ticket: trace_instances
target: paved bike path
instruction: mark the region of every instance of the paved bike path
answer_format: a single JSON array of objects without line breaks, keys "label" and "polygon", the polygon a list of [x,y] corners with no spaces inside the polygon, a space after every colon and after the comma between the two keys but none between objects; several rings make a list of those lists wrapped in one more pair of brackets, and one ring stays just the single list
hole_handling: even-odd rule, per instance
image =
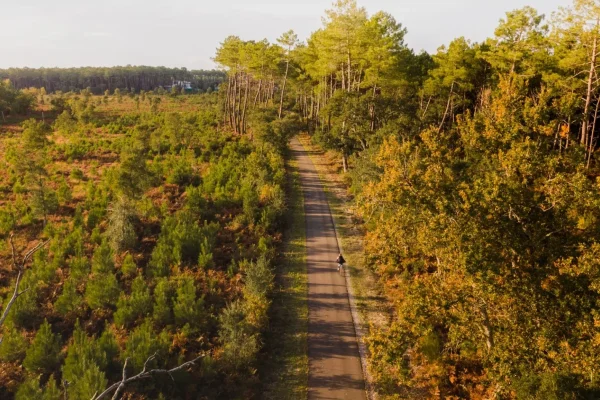
[{"label": "paved bike path", "polygon": [[308,350],[309,366],[308,399],[366,399],[365,385],[345,281],[344,277],[336,271],[336,259],[339,251],[330,210],[322,185],[315,167],[308,154],[298,140],[294,139],[291,143],[292,152],[298,163],[305,204],[309,315],[308,334]]}]

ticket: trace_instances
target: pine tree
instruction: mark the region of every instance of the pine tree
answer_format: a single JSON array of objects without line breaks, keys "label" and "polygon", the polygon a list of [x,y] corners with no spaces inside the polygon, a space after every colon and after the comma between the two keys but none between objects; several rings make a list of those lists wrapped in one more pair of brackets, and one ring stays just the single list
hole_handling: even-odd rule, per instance
[{"label": "pine tree", "polygon": [[118,298],[120,291],[118,282],[114,272],[114,268],[113,253],[108,243],[105,239],[95,251],[92,262],[92,274],[87,284],[85,295],[85,299],[88,305],[93,309],[111,306],[115,304]]},{"label": "pine tree", "polygon": [[224,348],[224,354],[226,362],[236,368],[247,366],[253,362],[259,349],[258,338],[252,332],[252,327],[246,322],[246,314],[242,303],[238,301],[227,306],[219,317],[220,327],[219,334],[219,338]]},{"label": "pine tree", "polygon": [[57,386],[55,378],[52,375],[44,387],[40,387],[41,376],[39,377],[32,377],[25,380],[19,387],[15,395],[15,400],[29,400],[33,399],[46,400],[63,400],[63,395]]},{"label": "pine tree", "polygon": [[106,387],[107,381],[102,370],[106,369],[109,363],[109,357],[114,356],[106,353],[100,345],[99,341],[92,337],[88,337],[82,329],[78,320],[73,333],[73,340],[68,349],[64,364],[62,368],[63,379],[69,382],[68,389],[68,394],[70,398],[79,399],[86,399],[90,398],[97,392],[101,392]]},{"label": "pine tree", "polygon": [[104,374],[96,364],[89,364],[84,370],[83,374],[78,377],[76,381],[68,388],[69,398],[76,399],[91,399],[93,396],[103,392],[107,388],[108,381]]},{"label": "pine tree", "polygon": [[136,275],[137,271],[137,267],[133,257],[129,252],[125,257],[121,266],[121,271],[124,277],[131,277]]},{"label": "pine tree", "polygon": [[64,205],[68,204],[72,199],[72,192],[65,178],[63,177],[60,182],[60,184],[56,193],[59,204]]},{"label": "pine tree", "polygon": [[130,358],[131,363],[136,371],[140,371],[148,358],[157,352],[157,358],[147,367],[151,368],[160,365],[164,365],[164,361],[168,353],[170,340],[168,334],[165,330],[159,334],[155,332],[152,326],[151,320],[146,320],[144,323],[134,329],[131,333],[126,343],[125,356]]},{"label": "pine tree", "polygon": [[81,305],[83,300],[81,295],[77,291],[77,285],[74,279],[70,277],[65,282],[63,286],[63,291],[54,304],[55,310],[61,315],[66,316],[77,311]]},{"label": "pine tree", "polygon": [[143,277],[139,275],[132,283],[131,295],[127,296],[123,293],[121,295],[117,304],[117,309],[114,315],[114,320],[116,325],[130,327],[139,317],[146,317],[150,312],[152,308],[152,301],[148,287]]},{"label": "pine tree", "polygon": [[114,252],[119,253],[126,250],[130,250],[134,248],[137,242],[137,234],[135,230],[135,223],[137,219],[136,213],[134,207],[123,197],[119,197],[108,209],[108,215],[109,223],[106,234],[110,239],[110,243]]},{"label": "pine tree", "polygon": [[28,290],[18,297],[13,306],[9,315],[9,319],[18,327],[30,328],[36,324],[39,320],[38,294],[39,290],[37,284],[33,283],[30,278],[27,276],[23,279],[22,286]]},{"label": "pine tree", "polygon": [[34,373],[41,372],[53,372],[60,362],[60,337],[52,332],[50,324],[45,319],[44,322],[37,331],[32,343],[26,352],[26,356],[23,362],[23,366],[29,371]]},{"label": "pine tree", "polygon": [[206,324],[206,313],[204,309],[204,301],[202,297],[199,298],[196,293],[196,288],[192,277],[184,275],[180,277],[176,280],[177,284],[176,297],[174,302],[173,311],[175,319],[175,323],[179,326],[183,326],[188,323],[193,328],[197,328]]},{"label": "pine tree", "polygon": [[0,344],[0,360],[7,362],[13,362],[22,361],[25,356],[28,344],[19,329],[17,329],[12,323],[8,323],[3,326],[4,333],[3,331],[2,341]]},{"label": "pine tree", "polygon": [[153,295],[154,300],[153,313],[153,320],[159,325],[165,326],[171,324],[173,320],[172,303],[173,292],[171,282],[166,278],[158,278],[156,286]]}]

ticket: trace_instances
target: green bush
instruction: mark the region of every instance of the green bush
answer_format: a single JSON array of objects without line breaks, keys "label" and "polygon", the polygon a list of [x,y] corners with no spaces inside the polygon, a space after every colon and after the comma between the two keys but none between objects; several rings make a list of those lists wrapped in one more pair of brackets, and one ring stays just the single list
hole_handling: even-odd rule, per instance
[{"label": "green bush", "polygon": [[72,170],[70,175],[72,179],[81,181],[84,177],[83,171],[80,170],[82,169],[76,168],[72,169]]},{"label": "green bush", "polygon": [[60,183],[57,191],[57,195],[59,203],[59,204],[64,205],[68,203],[72,200],[72,192],[65,178],[63,177],[60,181]]},{"label": "green bush", "polygon": [[206,224],[202,227],[199,226],[189,211],[182,211],[173,216],[167,217],[163,223],[160,237],[152,253],[149,265],[149,274],[156,277],[167,276],[171,266],[175,265],[196,263],[200,254],[202,245],[206,237],[211,243],[219,228],[218,223]]},{"label": "green bush", "polygon": [[89,231],[93,229],[99,224],[103,217],[105,213],[104,209],[100,207],[95,207],[91,209],[90,210],[87,217],[86,225]]},{"label": "green bush", "polygon": [[263,299],[266,299],[273,286],[274,275],[265,256],[261,256],[256,263],[244,263],[245,281],[244,292],[247,296],[251,296]]},{"label": "green bush", "polygon": [[82,376],[80,374],[73,383],[69,385],[67,392],[70,399],[91,399],[93,396],[103,392],[108,387],[108,381],[104,373],[96,364],[90,363],[84,368]]},{"label": "green bush", "polygon": [[54,129],[64,134],[69,135],[75,133],[77,129],[77,122],[73,119],[71,114],[69,111],[65,110],[58,116],[53,125]]},{"label": "green bush", "polygon": [[12,207],[7,207],[0,209],[0,235],[5,235],[9,233],[16,225],[16,220]]}]

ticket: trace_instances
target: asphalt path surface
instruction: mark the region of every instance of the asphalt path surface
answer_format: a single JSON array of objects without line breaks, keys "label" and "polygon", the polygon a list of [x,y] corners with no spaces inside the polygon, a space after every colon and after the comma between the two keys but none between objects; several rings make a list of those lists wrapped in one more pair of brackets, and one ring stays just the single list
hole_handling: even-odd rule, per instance
[{"label": "asphalt path surface", "polygon": [[365,385],[345,280],[342,274],[337,272],[335,261],[339,253],[339,249],[330,210],[322,184],[316,169],[307,152],[295,138],[291,144],[293,155],[298,163],[305,204],[309,315],[308,334],[308,350],[309,366],[308,399],[366,399]]}]

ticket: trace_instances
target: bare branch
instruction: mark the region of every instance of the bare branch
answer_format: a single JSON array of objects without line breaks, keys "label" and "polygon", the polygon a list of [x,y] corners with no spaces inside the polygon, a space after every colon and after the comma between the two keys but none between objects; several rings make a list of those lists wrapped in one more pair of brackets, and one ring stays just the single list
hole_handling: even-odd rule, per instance
[{"label": "bare branch", "polygon": [[126,376],[126,372],[127,364],[130,358],[126,358],[123,368],[122,375],[122,380],[116,390],[112,398],[112,400],[117,400],[120,393],[124,388],[125,386],[125,382],[127,378]]},{"label": "bare branch", "polygon": [[4,322],[7,317],[10,310],[16,300],[22,292],[20,294],[19,291],[19,286],[22,279],[23,274],[23,270],[19,270],[16,280],[15,287],[13,293],[13,294],[6,307],[1,317],[0,318],[0,327]]},{"label": "bare branch", "polygon": [[16,255],[15,247],[14,244],[13,239],[13,235],[11,232],[11,234],[9,237],[9,242],[11,246],[13,265],[13,266],[17,266]]},{"label": "bare branch", "polygon": [[50,240],[46,240],[46,241],[40,243],[24,255],[21,265],[24,266],[35,253],[47,244],[48,244]]},{"label": "bare branch", "polygon": [[[49,240],[39,243],[24,255],[21,263],[17,262],[17,256],[12,233],[9,238],[9,242],[11,247],[13,266],[18,272],[13,293],[11,298],[5,308],[0,317],[0,326],[2,326],[6,319],[10,310],[19,296],[20,296],[29,290],[28,288],[22,291],[18,291],[25,271],[25,267],[27,263],[33,255],[47,244]],[[0,337],[0,343],[3,341]]]},{"label": "bare branch", "polygon": [[196,362],[205,357],[205,355],[203,354],[190,361],[184,363],[178,366],[168,370],[166,369],[154,369],[147,371],[147,364],[156,358],[157,354],[155,353],[147,359],[141,372],[136,375],[126,379],[126,373],[125,371],[128,359],[126,359],[123,371],[123,376],[122,380],[113,384],[98,396],[94,395],[91,400],[100,400],[108,397],[112,391],[116,391],[111,400],[117,400],[119,393],[124,389],[127,384],[137,381],[152,378],[156,375],[169,375],[174,380],[172,374],[185,369],[194,365]]}]

